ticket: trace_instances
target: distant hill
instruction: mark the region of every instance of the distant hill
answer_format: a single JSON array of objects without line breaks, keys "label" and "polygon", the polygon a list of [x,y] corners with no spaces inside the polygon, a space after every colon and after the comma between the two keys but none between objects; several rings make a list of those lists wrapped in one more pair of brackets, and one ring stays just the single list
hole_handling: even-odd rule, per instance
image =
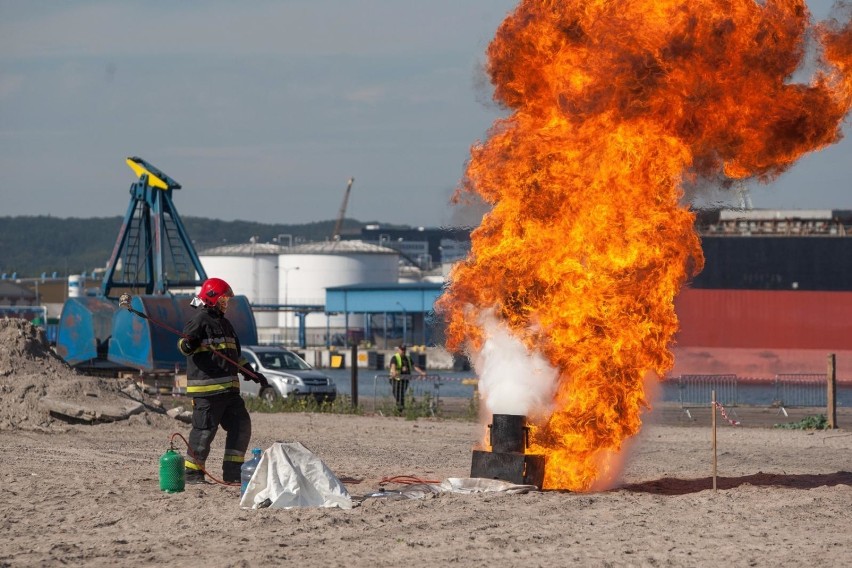
[{"label": "distant hill", "polygon": [[[17,216],[13,217],[0,217],[0,272],[9,275],[16,273],[19,278],[35,277],[56,272],[60,275],[77,274],[105,266],[113,250],[123,220],[120,216],[103,218],[60,218],[49,216]],[[296,225],[266,224],[243,221],[224,221],[204,218],[182,217],[183,223],[198,252],[217,245],[249,242],[250,237],[257,237],[258,242],[277,242],[279,235],[291,235],[293,243],[327,240],[333,232],[335,221],[331,220]],[[344,238],[360,235],[362,227],[378,221],[362,222],[345,218],[341,232]]]}]

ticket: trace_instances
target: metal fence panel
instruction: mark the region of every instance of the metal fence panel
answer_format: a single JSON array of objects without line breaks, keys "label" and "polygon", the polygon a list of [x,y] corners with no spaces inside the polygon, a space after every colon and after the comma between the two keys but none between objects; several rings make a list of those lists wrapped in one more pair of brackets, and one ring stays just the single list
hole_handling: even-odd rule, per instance
[{"label": "metal fence panel", "polygon": [[775,378],[775,404],[783,408],[800,407],[825,407],[827,403],[827,386],[825,374],[811,373],[803,373],[801,374],[778,374]]},{"label": "metal fence panel", "polygon": [[[424,376],[414,375],[410,377],[409,386],[406,396],[408,403],[418,403],[425,404],[432,416],[439,415],[440,401],[440,388],[443,383],[440,375],[428,374]],[[391,414],[395,412],[396,404],[393,394],[389,374],[375,374],[373,384],[373,392],[363,394],[372,397],[371,411]]]},{"label": "metal fence panel", "polygon": [[719,375],[682,375],[678,378],[679,396],[681,408],[710,407],[712,399],[712,391],[716,390],[716,402],[727,407],[733,407],[738,405],[737,391],[738,377],[733,374],[723,374]]}]

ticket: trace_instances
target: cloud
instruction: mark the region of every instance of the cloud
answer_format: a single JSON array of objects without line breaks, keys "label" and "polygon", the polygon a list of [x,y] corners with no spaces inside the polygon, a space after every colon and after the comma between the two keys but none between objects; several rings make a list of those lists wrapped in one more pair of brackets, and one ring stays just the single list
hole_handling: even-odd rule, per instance
[{"label": "cloud", "polygon": [[[49,196],[74,194],[74,215],[121,215],[125,206],[129,172],[122,162],[127,155],[140,155],[180,181],[188,190],[179,197],[182,214],[203,214],[196,204],[225,203],[238,187],[245,211],[220,207],[214,212],[265,222],[330,219],[336,215],[341,192],[350,175],[358,179],[349,207],[352,217],[428,225],[449,222],[453,217],[477,220],[487,208],[481,204],[452,211],[447,205],[448,192],[458,184],[471,146],[504,111],[491,102],[491,85],[483,68],[485,50],[498,24],[519,0],[260,0],[244,3],[221,0],[149,1],[80,0],[69,2],[0,0],[0,157],[7,187],[22,188],[4,205],[3,214],[72,214],[65,200]],[[826,149],[832,163],[815,160],[823,177],[813,178],[813,167],[801,172],[813,189],[806,194],[773,190],[752,193],[756,207],[771,196],[788,205],[824,202],[839,208],[849,206],[847,145]],[[220,192],[216,200],[197,199],[200,192]],[[794,170],[780,180],[800,184]]]},{"label": "cloud", "polygon": [[469,23],[497,12],[498,18],[505,15],[505,8],[483,8],[480,2],[457,2],[453,0],[433,0],[415,3],[396,0],[361,0],[357,2],[322,0],[254,1],[249,5],[221,0],[205,2],[119,2],[97,1],[49,4],[47,8],[20,2],[4,6],[0,32],[0,57],[9,58],[98,56],[107,53],[117,56],[149,56],[171,54],[218,54],[230,57],[250,55],[375,55],[389,52],[414,54],[429,50],[468,50],[471,42],[486,43],[490,35],[471,36]]}]

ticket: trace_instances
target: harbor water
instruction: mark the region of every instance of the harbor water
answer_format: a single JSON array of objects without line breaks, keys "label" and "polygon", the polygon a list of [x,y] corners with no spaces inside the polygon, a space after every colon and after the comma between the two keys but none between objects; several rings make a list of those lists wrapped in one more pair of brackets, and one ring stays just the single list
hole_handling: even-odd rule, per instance
[{"label": "harbor water", "polygon": [[[425,380],[414,377],[412,381],[412,389],[417,388],[419,392],[429,392],[436,396],[470,398],[474,396],[475,386],[469,382],[477,380],[476,374],[471,371],[465,372],[442,372],[430,371]],[[737,385],[737,404],[751,406],[772,406],[777,399],[776,387],[772,381],[764,383],[742,383]],[[372,397],[376,393],[383,394],[388,388],[388,376],[385,372],[358,368],[358,396],[364,398]],[[336,383],[339,395],[351,395],[352,369],[322,369]],[[661,402],[677,402],[681,400],[681,389],[676,381],[665,381],[661,386]],[[838,383],[837,392],[837,407],[852,407],[852,383]]]}]

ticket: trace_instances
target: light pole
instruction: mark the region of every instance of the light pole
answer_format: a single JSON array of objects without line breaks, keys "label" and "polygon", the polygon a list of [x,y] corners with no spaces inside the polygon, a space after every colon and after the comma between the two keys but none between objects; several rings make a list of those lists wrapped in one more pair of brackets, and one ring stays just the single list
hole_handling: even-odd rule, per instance
[{"label": "light pole", "polygon": [[397,301],[396,304],[399,305],[402,310],[403,314],[403,336],[402,341],[403,345],[407,345],[407,312],[405,308],[401,303]]},{"label": "light pole", "polygon": [[292,312],[290,309],[288,297],[289,281],[289,271],[294,270],[299,270],[300,267],[296,266],[297,267],[289,267],[280,269],[284,272],[285,277],[284,298],[284,306],[287,311],[285,318],[285,344],[289,345],[289,331],[292,318],[291,319]]}]

